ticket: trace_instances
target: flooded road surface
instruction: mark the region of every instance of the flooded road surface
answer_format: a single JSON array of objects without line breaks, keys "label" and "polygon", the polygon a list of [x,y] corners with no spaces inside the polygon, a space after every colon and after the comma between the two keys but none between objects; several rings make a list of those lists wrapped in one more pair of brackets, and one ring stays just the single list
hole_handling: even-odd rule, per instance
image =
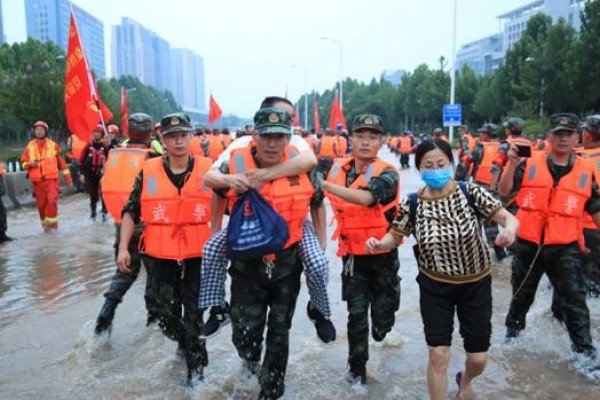
[{"label": "flooded road surface", "polygon": [[[183,386],[186,368],[175,354],[176,344],[163,337],[157,327],[145,327],[146,317],[143,302],[144,272],[118,308],[110,339],[96,339],[93,334],[94,321],[103,301],[102,295],[115,268],[113,261],[113,224],[89,221],[88,201],[82,194],[60,200],[60,232],[55,235],[42,234],[34,208],[9,213],[9,234],[18,240],[0,246],[0,399],[254,399],[259,391],[256,380],[243,377],[239,359],[230,339],[231,331],[229,326],[207,344],[210,359],[205,383],[193,389]],[[401,305],[394,329],[382,343],[371,344],[367,386],[351,386],[345,382],[347,345],[345,304],[341,301],[340,262],[335,256],[336,247],[333,243],[327,251],[331,261],[330,296],[338,337],[333,344],[321,344],[305,312],[307,297],[306,287],[302,288],[292,329],[285,399],[428,399],[425,377],[427,353],[418,306],[417,268],[410,249],[413,242],[410,238],[400,250],[402,285]],[[493,343],[486,372],[473,385],[479,399],[600,399],[600,385],[577,373],[566,329],[552,318],[550,311],[551,293],[547,279],[543,280],[528,319],[528,328],[513,346],[503,345],[504,319],[510,300],[510,266],[506,263],[494,268],[494,289]],[[453,345],[448,399],[457,394],[452,376],[463,367],[462,340],[456,331]],[[417,172],[413,169],[401,171],[402,193],[413,191],[421,184]],[[595,345],[600,344],[600,300],[589,300]],[[385,150],[382,156],[391,162],[395,158]]]}]

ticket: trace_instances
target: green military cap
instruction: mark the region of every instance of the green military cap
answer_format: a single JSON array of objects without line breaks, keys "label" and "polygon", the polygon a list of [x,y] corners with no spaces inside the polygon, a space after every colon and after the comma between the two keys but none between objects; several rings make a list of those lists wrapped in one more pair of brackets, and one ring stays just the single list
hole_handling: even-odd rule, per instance
[{"label": "green military cap", "polygon": [[504,121],[503,126],[510,129],[517,131],[522,131],[524,123],[524,122],[521,118],[515,117],[511,117]]},{"label": "green military cap", "polygon": [[378,133],[383,133],[383,123],[382,119],[378,116],[374,114],[361,114],[354,117],[352,125],[353,127],[353,133],[359,130],[366,129],[374,131]]},{"label": "green military cap", "polygon": [[189,117],[183,113],[174,113],[164,116],[161,120],[161,131],[162,135],[166,135],[178,132],[191,132],[194,130],[191,126]]},{"label": "green military cap", "polygon": [[583,125],[583,129],[587,130],[594,133],[600,133],[600,114],[598,114],[587,117],[585,122]]},{"label": "green military cap", "polygon": [[550,122],[551,132],[567,131],[570,132],[577,132],[579,127],[580,121],[576,114],[570,113],[557,113],[550,116]]},{"label": "green military cap", "polygon": [[148,134],[152,131],[153,125],[152,117],[145,113],[137,112],[139,113],[134,113],[129,116],[127,121],[128,131],[129,133],[140,134]]},{"label": "green military cap", "polygon": [[492,135],[496,135],[497,127],[498,126],[492,123],[488,123],[486,124],[485,124],[480,128],[478,130],[479,133],[486,133]]},{"label": "green military cap", "polygon": [[267,107],[269,108],[264,108],[257,111],[254,117],[254,123],[255,125],[254,130],[258,135],[271,134],[292,134],[291,123],[291,118],[287,112],[279,108],[273,107]]}]

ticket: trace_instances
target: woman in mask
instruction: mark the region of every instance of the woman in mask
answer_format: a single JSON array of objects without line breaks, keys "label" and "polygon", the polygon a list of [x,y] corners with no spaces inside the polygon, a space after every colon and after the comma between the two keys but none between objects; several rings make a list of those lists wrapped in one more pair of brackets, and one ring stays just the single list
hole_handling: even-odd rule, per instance
[{"label": "woman in mask", "polygon": [[487,352],[490,345],[492,304],[490,267],[491,263],[485,240],[482,236],[481,223],[487,220],[494,221],[504,228],[496,238],[496,245],[509,246],[514,240],[518,226],[516,218],[504,209],[501,203],[488,192],[476,184],[459,183],[453,180],[454,172],[452,151],[448,143],[438,138],[421,143],[416,150],[415,163],[425,184],[419,191],[404,198],[401,202],[399,212],[390,231],[383,238],[370,238],[365,245],[372,252],[395,248],[403,236],[414,235],[416,239],[415,251],[419,272],[417,279],[420,290],[420,307],[426,340],[429,348],[429,361],[427,369],[427,382],[431,399],[445,399],[447,387],[447,369],[449,364],[454,315],[457,314],[466,353],[465,369],[456,375],[459,392],[457,398],[462,400],[472,398],[471,381],[483,372],[487,361]]}]

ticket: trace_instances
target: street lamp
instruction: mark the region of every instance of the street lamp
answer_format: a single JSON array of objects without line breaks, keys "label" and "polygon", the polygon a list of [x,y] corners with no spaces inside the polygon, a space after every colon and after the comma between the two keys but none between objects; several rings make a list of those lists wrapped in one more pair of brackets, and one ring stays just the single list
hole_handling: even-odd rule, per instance
[{"label": "street lamp", "polygon": [[338,45],[339,49],[339,57],[340,61],[339,72],[339,80],[340,100],[340,107],[343,111],[343,98],[342,77],[343,56],[342,51],[342,42],[334,38],[326,37],[324,37],[324,36],[319,39],[324,40],[325,40],[333,42]]},{"label": "street lamp", "polygon": [[305,131],[308,131],[308,115],[307,111],[308,105],[308,70],[306,66],[298,65],[295,64],[290,66],[293,68],[297,68],[302,70],[304,74],[304,90],[305,94],[304,95],[304,127]]}]

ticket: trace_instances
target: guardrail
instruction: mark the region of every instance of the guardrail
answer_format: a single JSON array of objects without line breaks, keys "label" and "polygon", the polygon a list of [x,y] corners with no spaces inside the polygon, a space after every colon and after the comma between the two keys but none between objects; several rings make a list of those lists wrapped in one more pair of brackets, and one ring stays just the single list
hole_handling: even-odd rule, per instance
[{"label": "guardrail", "polygon": [[[7,193],[2,198],[3,203],[7,209],[11,210],[14,209],[35,204],[35,200],[32,195],[32,189],[31,182],[27,179],[26,172],[20,171],[22,172],[7,172],[3,177],[5,184]],[[67,186],[61,174],[61,194],[66,195],[74,194],[76,190],[70,190]]]}]

